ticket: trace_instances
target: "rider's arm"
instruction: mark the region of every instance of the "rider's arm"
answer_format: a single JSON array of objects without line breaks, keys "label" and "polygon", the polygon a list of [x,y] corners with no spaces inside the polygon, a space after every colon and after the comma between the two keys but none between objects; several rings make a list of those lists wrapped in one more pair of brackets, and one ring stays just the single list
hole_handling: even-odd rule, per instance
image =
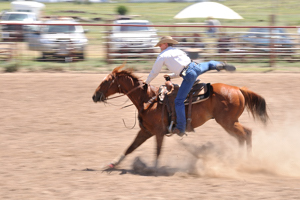
[{"label": "rider's arm", "polygon": [[164,62],[163,58],[159,56],[156,60],[153,66],[151,71],[148,76],[148,77],[145,82],[147,84],[148,84],[158,75],[161,70],[164,63]]},{"label": "rider's arm", "polygon": [[181,76],[174,74],[176,73],[169,73],[171,74],[167,74],[169,75],[171,79],[178,78]]}]

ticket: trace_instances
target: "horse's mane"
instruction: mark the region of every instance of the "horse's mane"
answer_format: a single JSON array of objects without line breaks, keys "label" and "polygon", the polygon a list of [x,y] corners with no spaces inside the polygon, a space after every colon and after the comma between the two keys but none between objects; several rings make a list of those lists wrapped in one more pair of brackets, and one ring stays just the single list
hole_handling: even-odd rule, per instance
[{"label": "horse's mane", "polygon": [[125,65],[125,63],[124,63],[120,66],[115,68],[112,73],[116,75],[117,76],[127,76],[131,77],[134,81],[140,81],[140,78],[136,76],[133,72],[133,69],[131,68],[123,69],[122,71],[122,69]]}]

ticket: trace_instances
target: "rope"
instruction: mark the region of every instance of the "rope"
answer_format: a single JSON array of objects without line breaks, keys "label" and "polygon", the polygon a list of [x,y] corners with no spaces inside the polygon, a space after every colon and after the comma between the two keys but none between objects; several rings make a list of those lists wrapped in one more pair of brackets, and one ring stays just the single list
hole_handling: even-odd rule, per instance
[{"label": "rope", "polygon": [[134,125],[130,128],[127,127],[125,123],[125,120],[123,119],[122,118],[124,126],[128,129],[133,129],[135,127],[136,123],[136,109],[135,111],[135,121]]}]

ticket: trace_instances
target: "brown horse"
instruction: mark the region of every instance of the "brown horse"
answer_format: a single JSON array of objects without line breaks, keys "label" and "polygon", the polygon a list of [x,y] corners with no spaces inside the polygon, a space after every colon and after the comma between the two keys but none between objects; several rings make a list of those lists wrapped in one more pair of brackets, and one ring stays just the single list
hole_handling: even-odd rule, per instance
[{"label": "brown horse", "polygon": [[[113,168],[123,160],[126,156],[132,152],[149,138],[155,135],[156,137],[157,147],[155,167],[157,167],[160,153],[164,137],[168,132],[168,118],[166,115],[162,120],[162,110],[165,109],[161,103],[160,105],[157,101],[152,103],[149,107],[144,108],[144,103],[148,102],[150,99],[158,93],[158,88],[153,86],[148,87],[147,91],[143,89],[144,82],[137,77],[129,70],[121,70],[123,65],[116,68],[108,75],[105,78],[97,88],[92,98],[94,102],[105,102],[108,98],[110,96],[116,93],[122,93],[128,96],[128,97],[136,107],[138,111],[138,117],[140,129],[135,139],[126,151],[110,163],[108,167]],[[242,147],[246,141],[248,151],[250,151],[252,146],[251,129],[245,127],[239,123],[239,118],[243,112],[245,107],[251,112],[254,118],[259,118],[265,125],[268,119],[268,115],[266,109],[266,103],[263,97],[245,88],[241,88],[220,83],[211,84],[212,91],[208,100],[193,105],[192,118],[192,127],[195,128],[200,126],[210,119],[215,119],[228,133],[236,138]]]}]

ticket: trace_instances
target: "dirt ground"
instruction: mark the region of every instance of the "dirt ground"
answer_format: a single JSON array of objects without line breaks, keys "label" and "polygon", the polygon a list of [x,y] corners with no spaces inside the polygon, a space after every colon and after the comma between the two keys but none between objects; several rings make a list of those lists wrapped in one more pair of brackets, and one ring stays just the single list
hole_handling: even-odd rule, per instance
[{"label": "dirt ground", "polygon": [[[300,74],[290,73],[243,73],[209,72],[200,76],[203,82],[219,82],[239,86],[244,86],[261,95],[266,99],[271,120],[267,127],[256,121],[245,111],[241,118],[241,123],[253,129],[253,152],[251,157],[247,157],[244,149],[239,149],[236,140],[228,135],[215,121],[211,120],[181,140],[177,135],[165,139],[157,176],[146,172],[151,171],[155,158],[155,141],[152,137],[122,162],[118,169],[109,173],[102,172],[101,168],[125,150],[133,140],[139,128],[135,125],[136,111],[134,107],[119,109],[124,105],[129,105],[126,97],[112,100],[109,105],[92,102],[92,94],[106,74],[78,73],[28,73],[0,74],[0,199],[60,200],[71,199],[89,200],[112,199],[118,200],[163,199],[218,199],[300,199],[300,141],[299,126]],[[163,83],[162,73],[151,83],[157,86]],[[148,74],[139,74],[145,80]]]}]

